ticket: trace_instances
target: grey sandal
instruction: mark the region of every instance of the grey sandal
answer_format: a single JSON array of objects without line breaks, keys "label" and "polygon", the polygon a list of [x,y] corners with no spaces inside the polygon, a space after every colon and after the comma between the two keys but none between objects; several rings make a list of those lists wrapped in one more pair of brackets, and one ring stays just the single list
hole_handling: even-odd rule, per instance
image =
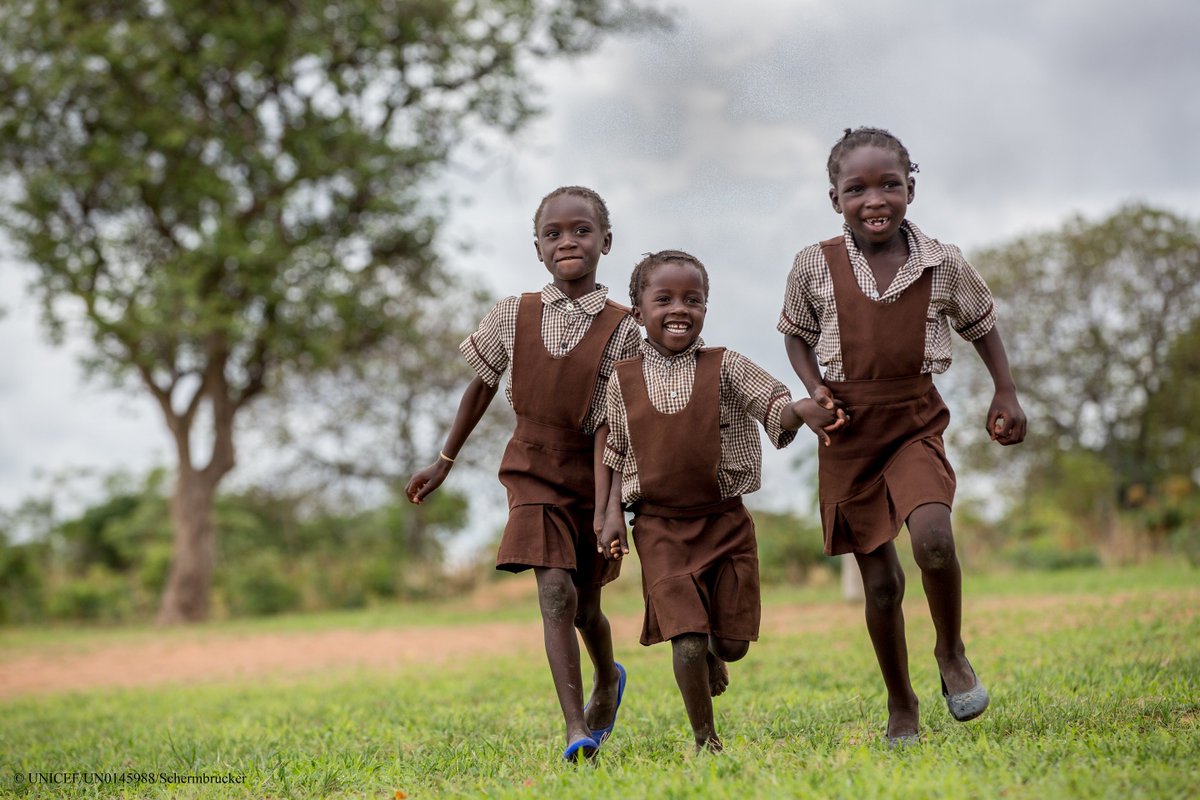
[{"label": "grey sandal", "polygon": [[[944,679],[941,679],[941,686],[942,694],[946,701],[949,712],[957,721],[964,722],[974,719],[982,715],[989,705],[990,698],[988,693],[976,674],[974,686],[965,692],[950,694],[947,689]],[[972,665],[972,673],[975,673]]]}]

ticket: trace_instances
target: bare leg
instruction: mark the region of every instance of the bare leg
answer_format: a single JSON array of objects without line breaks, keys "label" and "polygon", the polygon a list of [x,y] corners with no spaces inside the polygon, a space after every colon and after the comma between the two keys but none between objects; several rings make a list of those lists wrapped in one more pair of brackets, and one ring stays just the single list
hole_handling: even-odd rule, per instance
[{"label": "bare leg", "polygon": [[715,730],[711,691],[709,683],[708,649],[708,638],[705,634],[689,634],[679,635],[671,640],[673,653],[673,666],[675,677],[683,698],[689,721],[693,729],[696,751],[704,749],[719,751],[723,748]]},{"label": "bare leg", "polygon": [[917,734],[919,725],[918,699],[910,683],[902,604],[905,582],[903,571],[897,557],[894,544],[890,542],[868,554],[855,554],[864,581],[866,623],[888,694],[889,719],[887,729],[887,737],[911,736]]},{"label": "bare leg", "polygon": [[581,685],[580,652],[573,622],[576,612],[577,594],[569,572],[563,569],[535,567],[543,626],[545,647],[555,689],[566,724],[566,739],[568,744],[592,735],[584,719]]},{"label": "bare leg", "polygon": [[936,633],[935,656],[948,691],[953,694],[970,690],[974,686],[975,677],[965,657],[965,647],[961,637],[961,570],[956,554],[951,525],[950,508],[938,502],[920,506],[909,515],[907,523],[912,541],[915,560],[921,570],[922,580]]},{"label": "bare leg", "polygon": [[615,711],[620,677],[615,665],[610,625],[600,606],[601,587],[581,586],[577,590],[577,608],[573,624],[579,631],[594,668],[594,682],[591,698],[586,707],[585,717],[588,727],[593,730],[606,727],[612,722]]},{"label": "bare leg", "polygon": [[737,661],[744,657],[749,650],[749,641],[725,639],[710,635],[708,643],[708,653],[707,658],[709,669],[710,692],[713,697],[718,696],[726,690],[730,681],[728,668],[726,662]]}]

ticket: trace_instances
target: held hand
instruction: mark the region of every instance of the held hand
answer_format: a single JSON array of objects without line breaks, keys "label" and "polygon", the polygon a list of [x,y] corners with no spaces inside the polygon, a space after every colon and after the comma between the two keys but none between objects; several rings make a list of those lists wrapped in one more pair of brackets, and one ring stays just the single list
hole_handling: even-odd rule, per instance
[{"label": "held hand", "polygon": [[832,398],[827,389],[820,387],[812,398],[805,398],[792,404],[792,412],[815,433],[824,446],[831,445],[830,434],[844,428],[849,422],[849,417],[839,403]]},{"label": "held hand", "polygon": [[623,512],[618,506],[617,508],[608,510],[603,528],[598,538],[598,550],[607,561],[619,560],[630,552],[627,541],[627,532]]},{"label": "held hand", "polygon": [[1017,444],[1023,441],[1026,435],[1027,421],[1024,413],[1017,399],[1015,390],[996,391],[988,412],[987,429],[990,438],[1004,446]]},{"label": "held hand", "polygon": [[416,504],[421,504],[425,498],[440,486],[450,472],[452,462],[439,458],[435,462],[415,473],[408,482],[405,488],[405,493],[411,503]]}]

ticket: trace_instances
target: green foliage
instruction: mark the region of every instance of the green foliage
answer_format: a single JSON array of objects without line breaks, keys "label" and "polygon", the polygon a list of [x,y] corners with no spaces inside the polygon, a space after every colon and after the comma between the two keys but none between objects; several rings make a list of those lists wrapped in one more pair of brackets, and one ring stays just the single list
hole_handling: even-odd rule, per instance
[{"label": "green foliage", "polygon": [[277,614],[293,610],[298,607],[301,597],[299,589],[293,582],[278,552],[264,552],[231,563],[220,574],[218,590],[224,588],[224,594],[231,613],[236,616],[257,616]]},{"label": "green foliage", "polygon": [[[397,797],[610,797],[1019,798],[1185,798],[1195,795],[1195,765],[1200,759],[1200,624],[1194,571],[1160,564],[1156,569],[1060,572],[1045,576],[968,583],[965,619],[973,661],[993,695],[992,706],[981,719],[962,725],[948,719],[931,654],[935,635],[916,592],[907,607],[914,681],[921,703],[924,742],[900,751],[888,751],[882,741],[887,702],[859,612],[829,598],[816,602],[777,592],[765,615],[790,624],[764,636],[732,670],[733,684],[716,703],[716,720],[728,750],[717,758],[690,754],[690,734],[665,645],[645,649],[629,638],[615,644],[631,676],[618,724],[595,767],[573,767],[560,762],[562,723],[539,645],[445,660],[437,654],[387,670],[321,671],[308,677],[122,690],[107,689],[6,699],[0,717],[0,750],[6,757],[0,790],[16,797]],[[217,786],[145,784],[18,786],[16,774],[76,770],[244,776],[245,784]],[[23,649],[36,655],[89,636],[88,647],[104,647],[119,635],[64,631]],[[494,616],[465,612],[441,622],[459,633]],[[247,636],[242,626],[207,631],[215,648],[224,636]],[[528,606],[517,624],[538,629],[537,607]],[[340,625],[359,627],[362,618],[340,617]],[[256,632],[280,636],[280,629],[261,627]],[[420,620],[442,612],[431,606]]]},{"label": "green foliage", "polygon": [[[297,0],[281,3],[133,0],[121,3],[82,3],[71,0],[13,0],[0,5],[0,179],[13,191],[2,199],[0,222],[36,273],[34,288],[52,335],[61,339],[69,328],[86,332],[93,346],[88,365],[120,382],[137,381],[158,403],[176,445],[179,507],[177,546],[160,619],[190,621],[207,614],[212,565],[193,554],[211,552],[207,522],[217,484],[235,466],[234,419],[241,409],[288,373],[328,369],[396,334],[411,339],[410,309],[443,288],[444,274],[435,249],[442,207],[428,197],[431,183],[458,144],[487,130],[512,133],[530,118],[534,70],[540,59],[586,53],[609,31],[656,15],[626,0],[573,0],[550,4],[521,0],[450,3],[439,0]],[[206,437],[194,426],[202,407],[211,411]],[[85,522],[77,538],[85,542],[99,519]]]},{"label": "green foliage", "polygon": [[760,566],[760,577],[763,583],[803,583],[813,568],[823,564],[831,565],[836,561],[823,555],[823,535],[820,525],[815,521],[788,513],[754,511],[753,515],[758,546]]},{"label": "green foliage", "polygon": [[[216,587],[218,611],[229,616],[271,615],[300,609],[315,610],[363,607],[378,602],[442,596],[458,587],[444,578],[440,537],[465,525],[466,499],[449,489],[418,509],[405,501],[389,501],[357,512],[308,511],[303,498],[253,488],[217,497],[215,519],[221,537]],[[22,527],[29,540],[19,544],[7,541],[6,528],[16,527],[16,513],[0,519],[0,623],[30,623],[47,620],[110,623],[147,619],[166,580],[171,556],[171,531],[163,488],[167,475],[156,469],[139,486],[121,475],[105,481],[112,494],[65,522],[27,512],[38,524]],[[410,550],[410,527],[416,514],[422,515],[421,552]]]},{"label": "green foliage", "polygon": [[1200,223],[1145,205],[1130,205],[1095,223],[1076,216],[1057,231],[1027,236],[976,254],[973,260],[995,291],[1008,350],[1031,425],[1031,436],[1020,450],[1042,468],[1031,485],[1035,485],[1063,453],[1090,453],[1108,468],[1119,492],[1134,484],[1153,485],[1184,462],[1193,466],[1200,442],[1200,418],[1190,412],[1200,404],[1195,366],[1197,333],[1200,329]]},{"label": "green foliage", "polygon": [[[1058,230],[1021,237],[974,255],[972,260],[996,293],[1000,325],[1030,425],[1027,441],[1018,448],[997,448],[987,444],[980,426],[970,423],[951,430],[957,446],[973,461],[999,473],[1010,512],[1003,526],[1020,540],[1006,544],[1019,563],[1051,563],[1089,560],[1127,528],[1148,549],[1185,548],[1197,521],[1194,508],[1171,503],[1164,494],[1171,482],[1185,481],[1188,492],[1196,492],[1194,468],[1200,455],[1200,223],[1145,205],[1129,205],[1096,222],[1075,216]],[[991,394],[990,380],[974,359],[962,359],[970,365],[963,371],[977,402],[972,414],[981,417]]]}]

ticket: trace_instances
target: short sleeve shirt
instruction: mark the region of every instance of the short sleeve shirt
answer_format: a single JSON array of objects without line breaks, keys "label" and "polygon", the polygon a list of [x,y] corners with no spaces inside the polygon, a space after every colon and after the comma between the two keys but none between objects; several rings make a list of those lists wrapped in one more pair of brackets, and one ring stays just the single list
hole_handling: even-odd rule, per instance
[{"label": "short sleeve shirt", "polygon": [[[720,463],[718,469],[718,485],[723,499],[756,491],[761,485],[761,445],[756,423],[762,425],[774,448],[782,448],[794,439],[796,432],[782,429],[780,420],[783,408],[792,402],[790,390],[748,358],[732,350],[725,350],[720,371],[719,405],[720,409]],[[689,349],[672,357],[663,356],[647,341],[642,342],[643,374],[651,404],[662,413],[677,413],[688,404],[695,381],[698,351],[704,344],[699,338]],[[625,503],[633,502],[642,496],[618,373],[609,383],[607,395],[609,434],[603,457],[605,463],[622,476],[622,496]]]},{"label": "short sleeve shirt", "polygon": [[[489,386],[496,387],[511,362],[515,337],[520,297],[512,296],[500,300],[482,319],[477,329],[459,345],[460,351],[479,377]],[[541,331],[543,344],[549,352],[558,355],[566,355],[579,344],[606,303],[608,288],[602,286],[576,300],[572,300],[551,283],[541,289],[542,310]],[[630,357],[639,352],[641,338],[639,326],[627,315],[618,326],[604,350],[588,416],[585,422],[585,432],[592,433],[604,422],[606,389],[615,361]],[[512,403],[511,372],[505,388],[505,397]]]},{"label": "short sleeve shirt", "polygon": [[[849,227],[844,225],[843,232],[855,278],[864,294],[883,303],[893,302],[928,269],[933,270],[931,296],[926,321],[925,351],[922,366],[922,373],[943,373],[951,363],[951,327],[968,341],[975,341],[990,332],[995,324],[993,297],[982,277],[966,260],[958,247],[926,237],[910,220],[905,220],[902,228],[908,239],[910,256],[881,297],[866,258],[856,245]],[[845,380],[837,313],[832,280],[820,244],[814,244],[797,253],[788,277],[784,302],[777,329],[786,335],[799,336],[814,350],[827,380]]]}]

